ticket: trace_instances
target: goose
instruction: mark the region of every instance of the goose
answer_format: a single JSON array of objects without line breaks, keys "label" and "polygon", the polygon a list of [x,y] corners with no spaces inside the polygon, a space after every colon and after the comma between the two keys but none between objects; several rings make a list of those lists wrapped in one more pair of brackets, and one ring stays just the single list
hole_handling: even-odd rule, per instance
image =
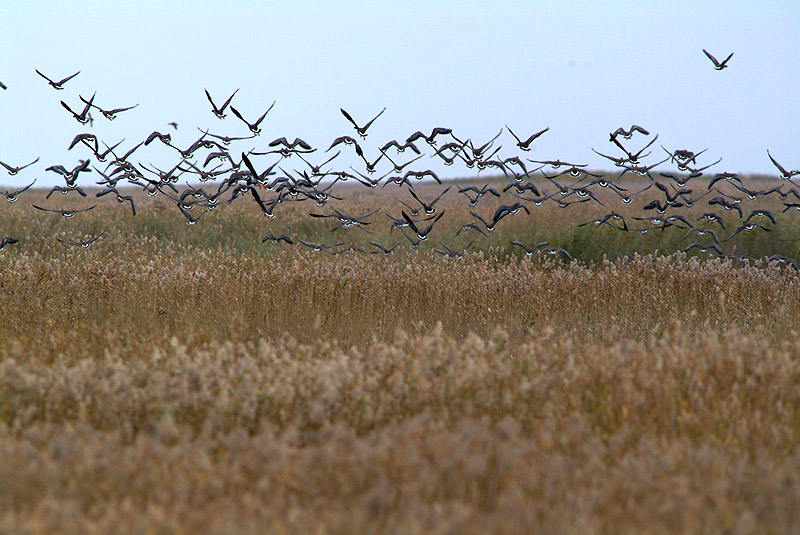
[{"label": "goose", "polygon": [[105,110],[96,105],[92,104],[88,101],[86,101],[83,97],[79,97],[83,102],[98,110],[105,117],[110,121],[113,121],[116,117],[117,114],[126,111],[133,109],[139,106],[139,103],[132,106],[112,109],[110,110]]},{"label": "goose", "polygon": [[727,241],[731,239],[735,236],[742,231],[751,231],[757,228],[761,229],[768,232],[772,230],[772,229],[763,226],[756,223],[751,223],[745,222],[732,232],[726,239],[721,241]]},{"label": "goose", "polygon": [[86,208],[82,209],[62,209],[64,210],[44,208],[34,204],[32,206],[37,209],[43,211],[61,214],[65,219],[69,219],[73,218],[76,213],[85,212],[94,209],[96,205]]},{"label": "goose", "polygon": [[704,54],[713,62],[715,70],[721,71],[729,66],[727,64],[734,54],[733,51],[724,61],[720,62],[711,54],[707,50],[703,49]]},{"label": "goose", "polygon": [[383,152],[387,151],[390,147],[395,147],[398,153],[402,153],[408,148],[409,148],[418,155],[422,154],[419,149],[412,141],[407,141],[402,144],[396,140],[392,140],[384,144],[379,150]]},{"label": "goose", "polygon": [[295,243],[290,237],[285,234],[281,234],[280,236],[276,236],[273,234],[269,234],[262,239],[262,243],[270,242],[271,244],[276,245],[282,241],[287,244],[292,245]]},{"label": "goose", "polygon": [[235,95],[239,89],[237,88],[224,103],[219,109],[215,104],[207,89],[204,89],[206,96],[212,107],[212,113],[219,119],[223,119],[226,117],[225,110],[228,106]]},{"label": "goose", "polygon": [[795,169],[795,170],[788,171],[772,157],[768,149],[767,152],[770,159],[776,168],[780,171],[780,175],[781,179],[785,180],[789,180],[794,176],[800,175],[800,170]]},{"label": "goose", "polygon": [[108,187],[95,194],[97,198],[113,193],[118,203],[129,202],[131,206],[132,210],[132,215],[135,216],[136,214],[136,210],[133,197],[130,195],[121,195],[119,191],[114,187]]},{"label": "goose", "polygon": [[530,136],[524,141],[512,131],[508,125],[504,125],[509,132],[515,139],[517,143],[517,147],[522,150],[527,152],[531,150],[530,144],[538,138],[549,130],[549,126],[544,129],[539,131],[535,133]]},{"label": "goose", "polygon": [[50,86],[57,90],[63,90],[63,84],[70,80],[79,74],[80,74],[81,70],[57,82],[55,82],[48,77],[42,73],[37,69],[35,69],[36,73],[43,77],[48,82]]},{"label": "goose", "polygon": [[10,191],[6,190],[2,193],[6,198],[8,202],[12,203],[17,201],[19,195],[29,189],[36,182],[35,178],[34,181],[29,184],[21,189],[14,191]]},{"label": "goose", "polygon": [[408,224],[409,228],[415,232],[417,236],[420,241],[424,241],[428,239],[427,236],[434,226],[445,213],[444,209],[439,215],[435,217],[429,225],[423,230],[419,229],[416,224],[405,212],[406,211],[401,211],[401,214]]},{"label": "goose", "polygon": [[376,247],[386,256],[387,256],[391,255],[394,250],[400,245],[396,244],[389,248],[386,247],[379,243],[375,242],[370,242],[370,244]]},{"label": "goose", "polygon": [[531,256],[539,249],[550,244],[546,241],[538,243],[531,248],[527,246],[527,245],[520,241],[511,241],[512,245],[520,247],[525,251],[526,256]]},{"label": "goose", "polygon": [[325,249],[334,248],[343,245],[343,241],[338,243],[329,245],[321,244],[316,244],[308,242],[298,239],[297,241],[303,245],[311,248],[315,252],[319,252]]},{"label": "goose", "polygon": [[366,139],[367,135],[367,131],[374,121],[379,117],[387,110],[385,106],[379,113],[363,126],[359,126],[347,111],[342,108],[340,110],[342,114],[354,127],[362,139]]},{"label": "goose", "polygon": [[255,136],[259,136],[261,132],[259,125],[275,105],[276,101],[273,101],[269,108],[264,112],[260,118],[253,123],[250,123],[246,120],[243,117],[239,111],[231,105],[230,108],[234,115],[247,125],[249,129]]},{"label": "goose", "polygon": [[84,108],[80,114],[74,112],[62,99],[60,102],[63,107],[72,114],[73,118],[81,124],[86,124],[90,121],[87,116],[89,110],[92,106],[92,103],[95,95],[93,94],[92,98],[88,102],[81,98],[85,103]]},{"label": "goose", "polygon": [[38,156],[35,160],[27,164],[18,167],[16,166],[12,166],[1,161],[0,160],[0,164],[7,170],[8,174],[12,176],[15,175],[26,168],[38,162],[40,158]]},{"label": "goose", "polygon": [[638,132],[646,136],[650,134],[650,132],[638,125],[633,124],[627,131],[622,127],[620,127],[610,134],[610,140],[613,141],[617,138],[616,137],[621,135],[625,139],[631,139],[634,133]]},{"label": "goose", "polygon": [[94,236],[94,237],[84,241],[77,241],[77,242],[65,240],[57,237],[56,240],[62,243],[75,246],[79,246],[83,248],[87,248],[98,239],[106,233],[104,231],[98,235]]},{"label": "goose", "polygon": [[696,248],[700,250],[700,252],[704,253],[712,251],[716,252],[719,256],[723,256],[723,252],[717,244],[703,245],[699,243],[695,242],[684,249],[684,252],[688,252],[693,249]]}]

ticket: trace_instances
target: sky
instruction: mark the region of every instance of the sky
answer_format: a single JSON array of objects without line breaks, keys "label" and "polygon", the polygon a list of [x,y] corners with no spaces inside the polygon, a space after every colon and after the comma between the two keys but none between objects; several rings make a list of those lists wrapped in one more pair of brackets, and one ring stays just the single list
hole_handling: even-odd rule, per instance
[{"label": "sky", "polygon": [[[175,145],[187,147],[199,137],[198,127],[223,135],[248,135],[247,127],[231,114],[222,122],[213,116],[204,89],[220,104],[238,88],[232,104],[248,118],[258,118],[275,100],[259,138],[237,143],[232,151],[265,150],[272,139],[300,137],[318,148],[317,162],[335,137],[356,134],[338,109],[344,108],[359,122],[365,122],[386,106],[386,111],[372,126],[363,147],[374,158],[383,142],[440,126],[450,127],[458,137],[482,145],[507,125],[522,137],[547,127],[551,129],[522,154],[506,130],[497,141],[501,155],[587,164],[594,169],[612,169],[611,164],[591,151],[622,155],[608,140],[610,131],[637,124],[660,136],[645,164],[658,162],[666,149],[709,150],[697,160],[702,165],[723,158],[713,172],[775,173],[766,149],[789,170],[800,166],[800,1],[560,1],[407,1],[403,2],[87,1],[3,0],[0,5],[0,79],[9,89],[0,92],[0,161],[17,166],[41,156],[38,163],[13,178],[0,169],[0,184],[19,185],[37,178],[37,185],[58,185],[62,178],[44,168],[59,163],[71,169],[90,152],[66,147],[77,133],[91,132],[110,145],[124,138],[125,151],[154,131],[171,131]],[[62,99],[74,108],[96,91],[95,103],[107,109],[140,104],[109,122],[95,111],[93,127],[79,125],[59,103]],[[136,163],[174,166],[178,153],[156,143],[134,153]],[[448,168],[427,156],[412,168],[433,169],[446,177],[475,176],[463,166]],[[81,71],[58,92],[35,73],[35,68],[56,80]],[[717,72],[701,50],[706,48],[720,60],[734,52],[728,68]],[[334,167],[359,166],[347,148]],[[259,157],[257,168],[271,164],[270,157]],[[650,139],[630,140],[633,149]],[[177,132],[166,124],[178,122]]]}]

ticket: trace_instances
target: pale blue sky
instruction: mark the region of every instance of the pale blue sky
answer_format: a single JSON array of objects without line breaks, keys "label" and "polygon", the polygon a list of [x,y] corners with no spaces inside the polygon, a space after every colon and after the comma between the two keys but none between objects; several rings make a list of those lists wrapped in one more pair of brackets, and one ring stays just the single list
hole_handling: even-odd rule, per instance
[{"label": "pale blue sky", "polygon": [[[247,135],[247,128],[231,114],[223,122],[212,116],[203,88],[220,101],[240,87],[233,104],[247,117],[256,118],[275,100],[277,104],[264,121],[262,137],[236,145],[234,150],[263,149],[272,138],[297,136],[324,150],[336,136],[355,133],[338,110],[344,106],[359,122],[368,120],[385,106],[388,110],[372,127],[364,150],[376,157],[378,144],[437,126],[451,126],[456,134],[482,144],[506,125],[525,136],[549,126],[528,158],[568,160],[598,168],[611,167],[589,149],[616,155],[618,151],[608,141],[609,132],[635,123],[651,130],[668,149],[708,150],[698,164],[724,158],[714,171],[774,172],[765,150],[791,169],[800,164],[800,2],[609,2],[574,1],[554,2],[348,2],[72,1],[68,2],[3,0],[0,4],[0,78],[9,88],[0,92],[0,161],[19,165],[41,156],[39,164],[13,178],[0,171],[0,184],[18,184],[38,176],[42,185],[59,183],[59,176],[42,171],[51,164],[75,165],[87,151],[65,151],[74,134],[86,131],[58,104],[61,99],[73,104],[97,91],[96,103],[107,108],[141,104],[110,123],[96,112],[93,131],[110,145],[126,137],[126,149],[156,130],[166,131],[170,120],[181,124],[172,137],[178,146],[187,146],[199,136],[196,126],[226,135]],[[176,161],[177,153],[167,147],[150,146],[137,152],[134,161],[167,165]],[[445,177],[475,175],[472,169],[442,167],[438,160],[425,158],[414,167],[439,169]],[[35,67],[54,78],[82,72],[57,92],[34,72]],[[728,70],[717,72],[701,50],[705,48],[721,59],[735,51]],[[519,155],[508,132],[503,132],[501,155]],[[357,161],[339,158],[337,169]],[[646,163],[663,154],[660,147]]]}]

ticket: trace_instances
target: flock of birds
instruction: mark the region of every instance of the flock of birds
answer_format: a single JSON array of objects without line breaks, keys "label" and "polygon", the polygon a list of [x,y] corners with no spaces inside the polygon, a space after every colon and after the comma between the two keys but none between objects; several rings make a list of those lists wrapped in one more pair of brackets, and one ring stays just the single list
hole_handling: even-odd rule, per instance
[{"label": "flock of birds", "polygon": [[[223,121],[231,110],[243,135],[231,136],[201,130],[198,138],[185,149],[174,144],[170,132],[155,131],[125,151],[120,146],[124,140],[110,146],[90,132],[77,134],[68,146],[88,153],[74,165],[49,165],[44,171],[59,174],[65,182],[48,190],[46,200],[54,194],[88,196],[78,179],[94,171],[101,179],[93,182],[102,188],[94,196],[128,204],[133,216],[137,214],[135,199],[122,186],[140,188],[150,196],[161,195],[175,205],[191,226],[222,203],[250,198],[267,218],[274,218],[282,203],[307,201],[315,207],[308,217],[332,219],[336,224],[331,230],[356,228],[371,234],[378,210],[354,215],[334,207],[342,198],[333,193],[337,182],[356,182],[368,188],[403,187],[408,195],[396,212],[384,211],[391,231],[398,228],[412,249],[427,240],[445,212],[436,205],[449,191],[464,196],[473,220],[463,222],[456,234],[478,233],[488,237],[504,219],[548,202],[564,208],[580,203],[606,204],[609,196],[626,206],[643,197],[642,210],[650,212],[629,220],[615,211],[577,226],[607,226],[622,232],[646,232],[671,228],[684,232],[684,239],[704,238],[688,244],[685,249],[752,261],[746,256],[726,255],[722,247],[742,232],[770,232],[777,223],[773,214],[765,208],[742,209],[752,200],[775,195],[783,201],[785,211],[800,208],[800,193],[793,182],[800,170],[788,170],[767,151],[768,157],[779,173],[780,185],[758,190],[748,188],[737,173],[718,172],[707,181],[696,180],[722,160],[702,164],[698,160],[707,150],[669,149],[661,145],[662,158],[646,164],[658,137],[639,125],[614,130],[608,137],[616,156],[591,149],[619,169],[616,176],[589,171],[587,164],[519,157],[531,151],[533,142],[548,132],[549,127],[522,136],[505,126],[520,153],[502,156],[496,142],[504,130],[482,144],[455,134],[451,128],[440,127],[383,143],[369,158],[364,144],[370,128],[385,111],[386,107],[364,123],[341,108],[343,119],[352,126],[355,134],[338,136],[324,151],[299,138],[280,137],[269,142],[264,150],[232,151],[231,145],[262,135],[262,124],[276,102],[257,117],[242,113],[233,105],[238,89],[221,102],[205,91],[212,115]],[[434,170],[411,166],[426,156],[440,159],[443,163],[502,174],[508,182],[506,187],[445,185]],[[399,246],[370,242],[373,249],[346,246],[344,242],[323,244],[271,233],[261,240],[269,244],[299,244],[315,251],[352,252],[389,255]],[[92,97],[79,96],[80,104],[59,103],[80,125],[93,124],[92,110],[111,120],[139,105],[104,109]],[[141,164],[137,159],[154,142],[174,149],[176,163],[167,170]],[[529,256],[537,251],[572,259],[570,252],[544,242],[532,245],[516,240],[509,243]],[[333,164],[343,151],[351,151],[363,164],[362,169],[333,170]],[[96,204],[82,208],[50,208],[32,202],[32,208],[70,218],[95,208]],[[423,180],[444,186],[437,196],[427,199],[413,186]],[[481,199],[490,195],[503,201],[490,215],[476,212]],[[35,70],[53,89],[60,90],[81,71],[57,80]],[[677,209],[691,208],[703,199],[710,210],[694,219]],[[9,175],[17,175],[40,161],[36,159],[18,166],[0,161]],[[433,250],[447,257],[462,257],[469,248],[455,250],[443,243]],[[738,214],[739,225],[727,229],[719,211]],[[1,192],[10,203],[34,185],[34,180],[21,189]],[[85,240],[58,240],[67,245],[89,247],[104,234]],[[703,49],[718,71],[727,67],[733,53],[721,62]],[[799,268],[793,259],[776,254],[768,259]],[[7,235],[0,242],[0,251],[19,241]],[[640,178],[634,190],[629,189],[631,181],[619,182],[627,175]],[[288,170],[281,166],[293,157],[303,163]],[[676,172],[655,172],[656,167],[669,162]],[[275,159],[269,165],[258,166],[255,158],[267,156]],[[597,195],[600,191],[610,192],[603,202]],[[633,139],[643,139],[637,148],[631,146]],[[424,144],[430,146],[431,154],[423,153]],[[92,158],[105,166],[92,165]],[[179,124],[167,123],[175,131]],[[182,177],[186,187],[177,186]],[[379,175],[379,166],[388,171]]]}]

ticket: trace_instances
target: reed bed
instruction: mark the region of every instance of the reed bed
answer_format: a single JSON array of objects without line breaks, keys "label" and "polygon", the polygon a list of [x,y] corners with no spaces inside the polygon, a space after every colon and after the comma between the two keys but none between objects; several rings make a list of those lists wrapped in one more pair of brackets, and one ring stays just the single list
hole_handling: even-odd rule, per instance
[{"label": "reed bed", "polygon": [[[579,216],[595,217],[589,208],[540,207],[529,218],[513,216],[463,259],[444,258],[426,249],[393,255],[327,254],[260,244],[262,235],[278,230],[322,240],[331,238],[330,222],[311,221],[292,205],[270,222],[245,205],[221,207],[190,228],[174,208],[143,197],[138,217],[110,203],[65,222],[60,216],[30,217],[29,207],[14,205],[0,211],[2,227],[26,239],[0,253],[0,533],[796,533],[800,528],[800,280],[792,268],[674,254],[619,258],[605,247],[639,251],[617,231],[573,227]],[[546,239],[571,249],[581,262],[518,255],[505,241]],[[794,246],[788,213],[773,232],[741,242],[774,255]],[[641,236],[641,253],[682,242],[668,231]],[[107,233],[88,249],[62,245],[53,237],[103,232]],[[350,228],[347,242],[406,239],[381,229],[371,236]],[[373,198],[354,194],[346,207],[356,213],[372,209]],[[455,223],[436,236],[454,246],[470,242],[454,241]],[[456,199],[442,207],[457,213]]]}]

